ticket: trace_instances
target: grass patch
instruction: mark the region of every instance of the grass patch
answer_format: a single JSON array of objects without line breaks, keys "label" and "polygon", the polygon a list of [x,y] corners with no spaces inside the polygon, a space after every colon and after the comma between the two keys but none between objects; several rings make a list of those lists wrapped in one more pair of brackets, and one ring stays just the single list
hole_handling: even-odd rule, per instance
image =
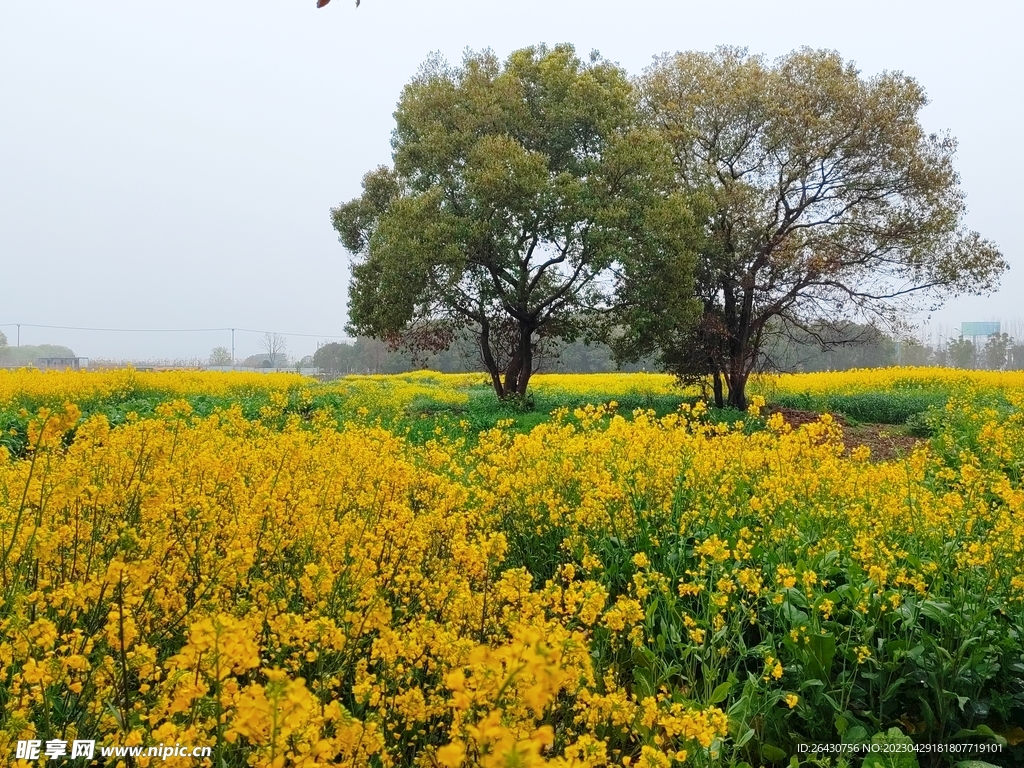
[{"label": "grass patch", "polygon": [[943,390],[923,391],[911,391],[866,392],[849,394],[833,393],[818,394],[806,393],[781,393],[772,398],[771,403],[778,406],[810,411],[840,413],[852,422],[903,425],[910,419],[931,409],[943,407],[949,398],[949,392]]}]

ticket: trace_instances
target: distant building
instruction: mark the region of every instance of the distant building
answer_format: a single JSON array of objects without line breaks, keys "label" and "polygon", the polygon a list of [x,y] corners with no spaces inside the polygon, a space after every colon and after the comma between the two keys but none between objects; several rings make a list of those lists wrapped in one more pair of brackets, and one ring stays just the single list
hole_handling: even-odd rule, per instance
[{"label": "distant building", "polygon": [[961,325],[961,336],[974,338],[987,337],[1000,334],[1001,330],[1001,326],[998,320],[993,322],[963,322]]},{"label": "distant building", "polygon": [[88,367],[88,358],[80,357],[40,357],[35,360],[35,366],[41,370],[78,370]]}]

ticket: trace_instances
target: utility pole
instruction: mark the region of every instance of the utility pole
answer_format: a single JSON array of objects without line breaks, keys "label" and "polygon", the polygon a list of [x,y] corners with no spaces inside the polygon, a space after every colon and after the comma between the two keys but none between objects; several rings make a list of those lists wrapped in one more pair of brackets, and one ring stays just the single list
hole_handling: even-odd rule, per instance
[{"label": "utility pole", "polygon": [[21,348],[20,347],[20,324],[16,324],[17,326],[17,347]]},{"label": "utility pole", "polygon": [[231,364],[233,368],[235,364],[235,339],[234,335],[235,333],[235,329],[231,327]]}]

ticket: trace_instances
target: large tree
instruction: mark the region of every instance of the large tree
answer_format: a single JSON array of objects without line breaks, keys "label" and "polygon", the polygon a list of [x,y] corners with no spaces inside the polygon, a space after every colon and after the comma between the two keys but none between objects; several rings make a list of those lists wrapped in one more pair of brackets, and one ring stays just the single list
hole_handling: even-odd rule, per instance
[{"label": "large tree", "polygon": [[287,337],[271,332],[266,332],[260,339],[259,344],[266,354],[266,358],[269,363],[270,367],[278,367],[287,363]]},{"label": "large tree", "polygon": [[693,264],[687,245],[693,220],[683,195],[675,185],[669,148],[659,134],[641,123],[635,90],[623,70],[596,55],[583,62],[570,46],[534,47],[514,52],[503,65],[491,52],[468,54],[459,68],[431,58],[401,93],[392,141],[394,168],[379,168],[363,178],[363,195],[331,211],[342,244],[354,255],[349,296],[349,330],[430,351],[441,350],[468,331],[476,336],[481,361],[499,398],[524,394],[535,367],[537,347],[546,339],[575,337],[592,315],[609,309],[616,286],[615,272],[634,260],[669,265],[683,286]]},{"label": "large tree", "polygon": [[703,194],[708,206],[696,278],[703,309],[699,324],[676,323],[671,312],[676,303],[672,280],[652,280],[645,270],[633,275],[631,285],[647,308],[638,316],[626,317],[630,332],[620,338],[619,352],[627,356],[659,351],[666,367],[685,377],[713,376],[717,403],[746,408],[746,384],[769,333],[795,331],[824,342],[821,328],[858,328],[855,322],[895,323],[901,315],[938,304],[950,295],[991,292],[1007,265],[994,245],[963,227],[964,199],[953,165],[955,141],[946,135],[927,134],[918,117],[927,100],[920,84],[900,73],[886,72],[867,79],[835,52],[800,49],[772,63],[737,48],[720,48],[712,53],[682,53],[658,58],[640,79],[647,116],[673,146],[676,177],[682,192]]},{"label": "large tree", "polygon": [[230,351],[225,346],[216,346],[211,352],[207,363],[212,366],[230,366],[234,364]]}]

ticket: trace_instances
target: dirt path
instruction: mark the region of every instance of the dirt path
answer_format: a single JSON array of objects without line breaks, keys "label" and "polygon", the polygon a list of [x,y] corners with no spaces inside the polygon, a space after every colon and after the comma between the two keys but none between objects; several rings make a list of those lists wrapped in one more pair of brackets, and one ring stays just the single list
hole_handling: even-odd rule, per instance
[{"label": "dirt path", "polygon": [[[902,458],[910,454],[914,448],[923,439],[901,433],[897,425],[879,424],[866,424],[850,425],[842,415],[832,414],[833,418],[843,427],[843,441],[848,453],[858,446],[867,445],[871,450],[871,459],[877,461],[888,461]],[[822,416],[819,412],[777,407],[771,409],[768,413],[781,413],[784,419],[794,427],[816,421]]]}]

